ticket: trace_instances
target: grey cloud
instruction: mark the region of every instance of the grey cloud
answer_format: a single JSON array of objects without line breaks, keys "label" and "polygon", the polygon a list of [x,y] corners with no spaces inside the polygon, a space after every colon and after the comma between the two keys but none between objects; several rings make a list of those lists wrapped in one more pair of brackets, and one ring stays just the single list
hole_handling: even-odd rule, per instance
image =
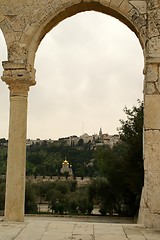
[{"label": "grey cloud", "polygon": [[[142,98],[143,77],[142,73],[143,67],[143,57],[141,48],[137,38],[128,28],[117,20],[100,13],[89,12],[79,14],[65,20],[54,28],[50,33],[48,33],[40,45],[37,52],[35,66],[37,70],[36,79],[38,84],[31,88],[29,96],[28,133],[28,137],[33,138],[39,137],[42,138],[56,138],[73,134],[81,135],[82,131],[82,121],[84,125],[84,131],[90,133],[98,132],[100,125],[104,132],[115,133],[116,129],[119,125],[119,119],[124,118],[123,109],[125,105],[132,107],[138,98]],[[3,120],[0,129],[1,135],[5,134],[2,128],[7,128]],[[3,100],[2,94],[0,97],[0,105]],[[7,107],[2,111],[8,111]],[[6,116],[2,119],[8,119]],[[0,82],[0,90],[2,86]]]}]

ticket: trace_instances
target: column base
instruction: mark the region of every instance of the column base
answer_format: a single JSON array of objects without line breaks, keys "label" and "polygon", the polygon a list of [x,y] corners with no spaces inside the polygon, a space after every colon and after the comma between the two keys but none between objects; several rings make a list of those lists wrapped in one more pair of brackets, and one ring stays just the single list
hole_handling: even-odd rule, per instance
[{"label": "column base", "polygon": [[24,222],[24,216],[25,215],[21,214],[21,211],[19,215],[17,211],[17,213],[15,216],[15,212],[11,213],[13,212],[5,212],[5,214],[3,220],[3,221],[10,222]]},{"label": "column base", "polygon": [[144,225],[144,227],[149,228],[151,228],[159,230],[160,228],[160,212],[151,212],[147,209],[145,209],[141,214],[139,218],[138,216],[138,222],[136,223]]},{"label": "column base", "polygon": [[143,187],[141,199],[140,208],[139,212],[138,219],[137,223],[140,224],[142,224],[144,227],[151,228],[155,229],[160,230],[160,210],[158,211],[156,211],[150,210],[147,204],[146,200],[146,196],[145,192],[144,187]]},{"label": "column base", "polygon": [[13,218],[4,217],[3,220],[5,222],[16,222],[19,223],[17,222],[22,223],[24,222],[24,218],[21,219]]}]

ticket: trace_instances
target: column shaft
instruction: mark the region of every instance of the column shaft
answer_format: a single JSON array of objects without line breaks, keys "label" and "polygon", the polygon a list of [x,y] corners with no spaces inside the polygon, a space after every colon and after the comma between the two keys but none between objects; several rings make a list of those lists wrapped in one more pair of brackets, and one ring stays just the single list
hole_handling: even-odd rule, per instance
[{"label": "column shaft", "polygon": [[160,224],[160,200],[159,202],[160,196],[160,109],[160,83],[159,85],[160,79],[160,73],[159,64],[155,63],[146,63],[146,70],[145,85],[144,92],[145,90],[144,105],[144,185],[142,193],[140,208],[139,216],[139,220],[138,222],[143,224],[147,227],[159,228]]},{"label": "column shaft", "polygon": [[11,90],[10,103],[10,112],[9,135],[8,151],[7,170],[6,187],[5,210],[5,221],[24,221],[24,214],[25,182],[26,160],[26,137],[27,115],[27,92],[24,94],[12,94]]}]

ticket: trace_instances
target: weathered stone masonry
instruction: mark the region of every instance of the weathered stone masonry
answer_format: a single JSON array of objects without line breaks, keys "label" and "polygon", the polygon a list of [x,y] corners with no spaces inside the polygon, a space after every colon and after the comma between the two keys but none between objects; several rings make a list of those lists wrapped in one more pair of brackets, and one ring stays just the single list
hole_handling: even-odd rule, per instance
[{"label": "weathered stone masonry", "polygon": [[2,79],[9,86],[10,94],[10,117],[7,174],[5,209],[5,220],[12,221],[24,221],[24,200],[25,178],[25,164],[26,154],[25,149],[27,121],[27,99],[30,86],[35,85],[35,77],[34,60],[37,49],[41,41],[49,31],[57,25],[61,21],[79,12],[93,10],[108,14],[118,19],[128,26],[137,35],[144,52],[144,60],[145,64],[144,71],[145,78],[144,89],[144,166],[145,176],[139,216],[139,222],[148,227],[160,228],[160,1],[158,0],[63,0],[0,0],[0,27],[4,35],[6,41],[8,53],[8,61],[2,63],[4,70]]}]

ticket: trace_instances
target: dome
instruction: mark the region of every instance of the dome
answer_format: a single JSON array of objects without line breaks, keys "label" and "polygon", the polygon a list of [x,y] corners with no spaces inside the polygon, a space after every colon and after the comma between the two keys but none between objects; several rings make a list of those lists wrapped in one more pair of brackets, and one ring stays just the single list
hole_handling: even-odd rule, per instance
[{"label": "dome", "polygon": [[63,164],[67,165],[66,164],[68,165],[70,163],[65,159],[63,162]]}]

